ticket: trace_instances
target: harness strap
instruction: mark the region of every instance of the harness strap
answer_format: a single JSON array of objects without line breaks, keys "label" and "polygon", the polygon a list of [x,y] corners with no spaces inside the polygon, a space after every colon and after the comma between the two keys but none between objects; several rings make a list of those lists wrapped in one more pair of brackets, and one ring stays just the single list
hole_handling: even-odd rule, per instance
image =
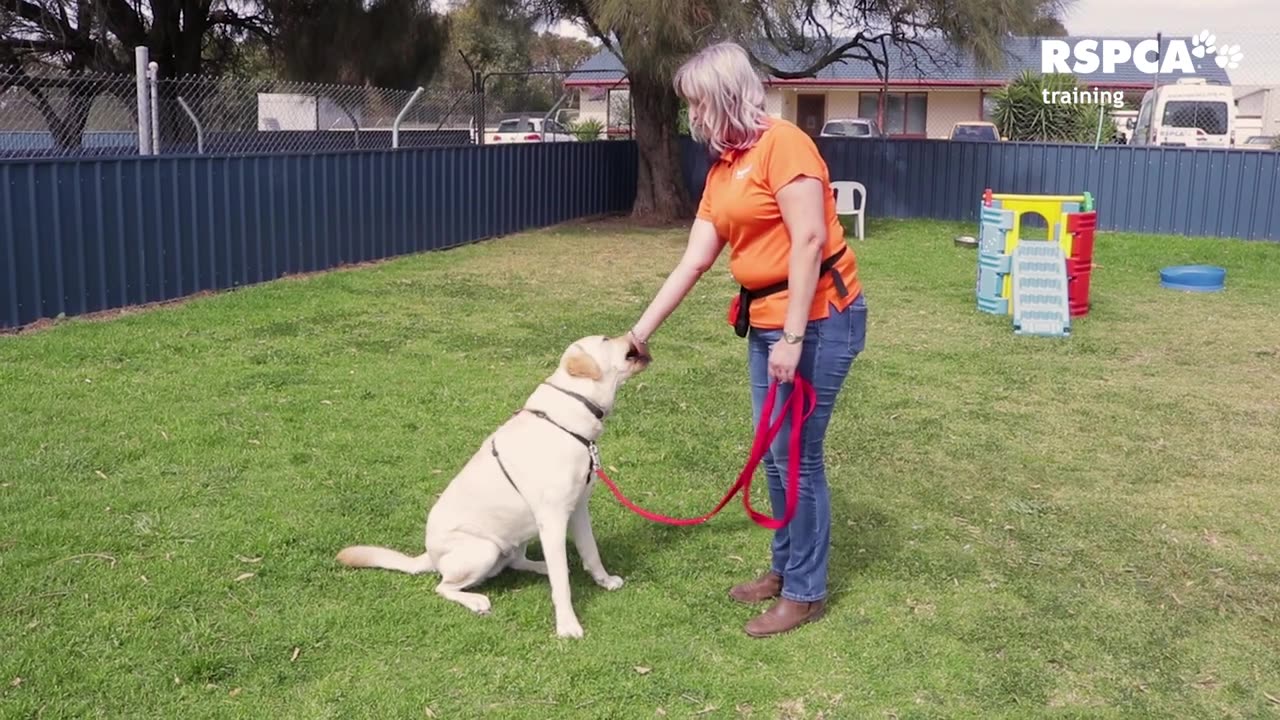
[{"label": "harness strap", "polygon": [[605,410],[588,398],[578,393],[571,391],[548,382],[542,383],[580,401],[597,419],[603,419],[606,414]]},{"label": "harness strap", "polygon": [[574,438],[590,449],[594,443],[585,437],[565,427],[540,410],[526,409],[525,411],[550,423]]},{"label": "harness strap", "polygon": [[[565,427],[553,419],[546,413],[540,410],[532,409],[523,409],[516,412],[526,412],[551,424],[580,442],[588,449],[590,459],[586,479],[587,484],[591,481],[592,475],[601,465],[599,458],[598,448],[595,442]],[[502,462],[496,447],[496,440],[492,440],[491,445],[491,452],[505,478],[518,494],[520,492],[508,470]]]},{"label": "harness strap", "polygon": [[517,493],[520,494],[520,492],[508,470],[502,462],[496,447],[496,440],[491,440],[491,451],[493,456],[505,478]]}]

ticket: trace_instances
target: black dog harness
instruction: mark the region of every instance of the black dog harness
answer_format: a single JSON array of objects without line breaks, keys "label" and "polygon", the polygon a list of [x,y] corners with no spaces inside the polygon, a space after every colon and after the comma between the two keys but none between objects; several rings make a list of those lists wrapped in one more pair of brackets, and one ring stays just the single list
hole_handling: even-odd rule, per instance
[{"label": "black dog harness", "polygon": [[[526,412],[550,423],[580,442],[588,449],[590,460],[586,480],[589,484],[593,472],[600,466],[599,451],[595,442],[563,426],[541,410],[523,408],[515,413]],[[584,405],[598,420],[602,420],[606,414],[605,410],[585,396],[549,383],[542,383],[576,399]],[[502,462],[496,447],[496,440],[492,440],[491,445],[491,452],[504,476],[514,489],[519,493],[518,488],[509,472]]]}]

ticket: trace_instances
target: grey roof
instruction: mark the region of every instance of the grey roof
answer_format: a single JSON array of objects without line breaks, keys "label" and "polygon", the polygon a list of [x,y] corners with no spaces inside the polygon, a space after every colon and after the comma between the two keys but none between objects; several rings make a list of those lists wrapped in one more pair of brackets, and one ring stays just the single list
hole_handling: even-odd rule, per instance
[{"label": "grey roof", "polygon": [[[1005,42],[1003,67],[983,69],[972,56],[939,39],[923,40],[924,50],[888,46],[889,82],[902,84],[977,85],[1004,85],[1025,70],[1038,74],[1041,69],[1041,38],[1011,37]],[[823,69],[813,77],[795,81],[771,81],[776,83],[835,84],[879,84],[873,65],[863,60],[842,60]],[[601,49],[566,78],[566,83],[578,85],[616,83],[626,74],[621,60],[607,49]],[[1082,84],[1131,87],[1150,86],[1154,78],[1139,71],[1130,63],[1125,63],[1110,74],[1098,72],[1078,76]],[[758,55],[780,70],[797,72],[810,64],[805,56],[798,54],[781,54],[770,48],[761,48]],[[1211,56],[1202,59],[1192,58],[1197,71],[1194,77],[1202,77],[1209,83],[1231,84],[1227,71],[1218,67]],[[1127,41],[1132,47],[1150,37],[1115,37],[1110,39]],[[1051,39],[1064,40],[1070,44],[1080,40],[1101,38],[1081,36]],[[1162,44],[1162,55],[1173,38],[1165,37]]]}]

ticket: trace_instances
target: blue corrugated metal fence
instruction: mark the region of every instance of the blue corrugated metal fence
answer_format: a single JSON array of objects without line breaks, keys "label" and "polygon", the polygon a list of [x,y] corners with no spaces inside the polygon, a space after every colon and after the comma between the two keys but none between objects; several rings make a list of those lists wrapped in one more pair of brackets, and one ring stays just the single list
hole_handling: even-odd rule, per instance
[{"label": "blue corrugated metal fence", "polygon": [[[637,159],[634,142],[597,142],[475,147],[468,146],[281,155],[97,157],[0,161],[0,328],[18,327],[39,319],[111,309],[270,280],[279,276],[446,247],[591,215],[628,211],[635,196]],[[818,143],[835,179],[859,180],[867,186],[869,216],[976,221],[981,192],[1069,194],[1089,190],[1097,200],[1101,229],[1280,240],[1280,152],[991,143],[908,140],[865,141],[823,138]],[[699,196],[708,164],[705,151],[686,139],[683,168],[692,193]]]},{"label": "blue corrugated metal fence", "polygon": [[196,292],[229,288],[298,273],[446,247],[592,215],[628,211],[635,195],[636,155],[632,142],[605,142],[487,147],[472,146],[298,155],[142,157],[0,161],[0,327],[18,327],[39,319],[73,315],[183,297]]},{"label": "blue corrugated metal fence", "polygon": [[[1095,149],[1090,146],[1020,143],[970,143],[935,140],[866,140],[819,138],[818,145],[835,180],[856,180],[866,185],[868,217],[919,218],[976,222],[982,193],[988,187],[999,193],[1040,194],[1076,194],[1089,190],[1099,208],[1099,229],[1196,236],[1211,236],[1280,241],[1280,152],[1107,145]],[[694,197],[699,197],[709,163],[705,149],[686,139],[683,151],[685,178]]]}]

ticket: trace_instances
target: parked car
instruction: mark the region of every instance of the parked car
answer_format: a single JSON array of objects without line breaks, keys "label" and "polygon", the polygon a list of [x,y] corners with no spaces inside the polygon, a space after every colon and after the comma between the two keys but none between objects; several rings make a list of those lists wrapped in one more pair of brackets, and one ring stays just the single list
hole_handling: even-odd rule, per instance
[{"label": "parked car", "polygon": [[996,126],[992,122],[978,121],[967,121],[954,124],[949,139],[955,141],[988,142],[998,142],[1003,140]]},{"label": "parked car", "polygon": [[540,142],[572,142],[578,140],[568,129],[555,120],[545,120],[541,117],[521,117],[501,121],[494,134],[488,137],[486,141],[491,144],[506,144]]},{"label": "parked car", "polygon": [[1129,121],[1126,126],[1133,132],[1129,144],[1192,147],[1230,147],[1235,131],[1237,116],[1233,88],[1228,85],[1210,85],[1202,78],[1180,78],[1173,84],[1160,86],[1145,92],[1137,118]]},{"label": "parked car", "polygon": [[1276,146],[1276,136],[1264,135],[1257,135],[1249,138],[1245,141],[1236,147],[1251,150],[1273,150]]},{"label": "parked car", "polygon": [[849,119],[834,119],[826,122],[820,133],[820,137],[879,138],[885,136],[875,120],[860,118],[851,118]]}]

